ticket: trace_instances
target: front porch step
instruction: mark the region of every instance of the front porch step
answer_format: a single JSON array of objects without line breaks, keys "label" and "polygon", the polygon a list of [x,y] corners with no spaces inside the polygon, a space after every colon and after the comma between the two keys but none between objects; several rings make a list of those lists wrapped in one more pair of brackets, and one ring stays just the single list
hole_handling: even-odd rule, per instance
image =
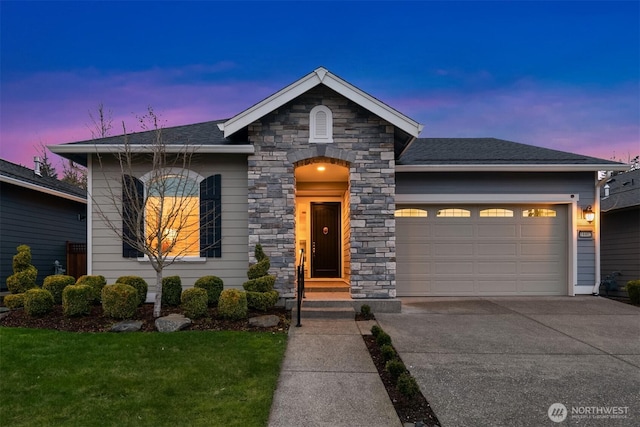
[{"label": "front porch step", "polygon": [[[355,311],[353,307],[308,307],[304,303],[301,312],[301,319],[349,319],[353,320],[355,317]],[[292,311],[292,319],[297,319],[297,306]]]},{"label": "front porch step", "polygon": [[312,283],[305,283],[305,292],[307,293],[311,292],[312,293],[316,292],[331,293],[337,292],[342,293],[350,293],[350,287],[348,286],[336,284],[337,285],[315,285]]}]

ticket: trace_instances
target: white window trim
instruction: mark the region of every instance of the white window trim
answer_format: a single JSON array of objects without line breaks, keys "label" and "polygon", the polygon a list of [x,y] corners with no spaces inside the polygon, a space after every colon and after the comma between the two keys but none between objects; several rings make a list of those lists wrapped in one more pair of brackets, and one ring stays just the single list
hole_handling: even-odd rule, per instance
[{"label": "white window trim", "polygon": [[[205,257],[193,256],[178,256],[171,262],[196,263],[201,263],[205,262],[209,259]],[[144,257],[138,257],[137,260],[140,263],[150,263],[151,261],[147,255],[142,256]],[[172,259],[169,256],[168,259]]]},{"label": "white window trim", "polygon": [[[330,109],[324,105],[318,105],[311,110],[310,114],[309,137],[309,143],[333,143],[333,120],[332,113]],[[316,132],[317,129],[316,116],[320,112],[324,112],[326,115],[327,123],[326,136],[318,136]]]}]

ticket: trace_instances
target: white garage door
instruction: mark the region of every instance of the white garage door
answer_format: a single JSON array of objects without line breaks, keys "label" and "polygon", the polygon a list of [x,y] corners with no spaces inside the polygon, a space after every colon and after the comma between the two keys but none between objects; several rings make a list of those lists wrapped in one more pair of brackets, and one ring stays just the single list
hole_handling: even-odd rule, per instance
[{"label": "white garage door", "polygon": [[554,295],[567,295],[567,205],[504,206],[399,206],[396,212],[397,296]]}]

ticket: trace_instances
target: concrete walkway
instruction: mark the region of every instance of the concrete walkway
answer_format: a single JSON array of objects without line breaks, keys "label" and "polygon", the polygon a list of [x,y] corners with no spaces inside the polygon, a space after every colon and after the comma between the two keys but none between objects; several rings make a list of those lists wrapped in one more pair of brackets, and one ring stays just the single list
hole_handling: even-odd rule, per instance
[{"label": "concrete walkway", "polygon": [[361,336],[360,323],[364,332],[370,331],[370,323],[351,320],[325,319],[303,319],[301,327],[291,326],[285,358],[271,409],[269,427],[357,426],[378,427],[400,427],[401,423],[395,411]]}]

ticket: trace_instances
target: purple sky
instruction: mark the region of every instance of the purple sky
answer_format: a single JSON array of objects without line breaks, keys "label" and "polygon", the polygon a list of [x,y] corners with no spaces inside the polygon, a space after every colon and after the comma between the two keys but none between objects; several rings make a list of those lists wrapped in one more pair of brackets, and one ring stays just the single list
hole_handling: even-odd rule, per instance
[{"label": "purple sky", "polygon": [[135,130],[135,118],[151,106],[171,126],[231,117],[315,69],[322,66],[426,126],[421,137],[493,137],[620,161],[640,154],[640,2],[319,2],[0,2],[0,157],[29,166],[39,144],[47,145],[91,139],[89,114],[101,103],[112,112],[116,135],[123,120],[130,130]]}]

